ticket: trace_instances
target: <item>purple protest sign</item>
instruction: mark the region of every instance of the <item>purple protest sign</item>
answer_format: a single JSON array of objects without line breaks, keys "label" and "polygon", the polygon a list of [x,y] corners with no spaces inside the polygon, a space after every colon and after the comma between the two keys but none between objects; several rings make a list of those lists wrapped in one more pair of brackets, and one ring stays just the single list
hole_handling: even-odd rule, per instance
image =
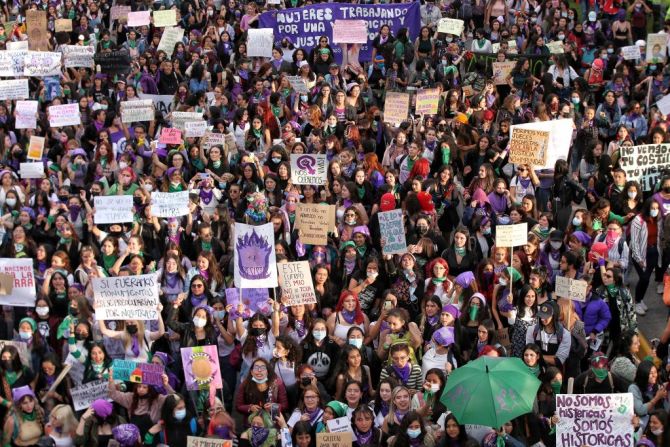
[{"label": "purple protest sign", "polygon": [[216,389],[222,389],[222,380],[219,362],[217,346],[212,345],[201,346],[181,348],[181,353],[186,389],[191,390]]},{"label": "purple protest sign", "polygon": [[303,185],[307,184],[316,185],[325,185],[327,178],[327,171],[328,163],[326,154],[291,154],[291,180],[294,185]]},{"label": "purple protest sign", "polygon": [[[419,2],[410,3],[362,5],[332,3],[313,5],[268,12],[260,14],[260,28],[273,28],[275,42],[279,43],[288,36],[296,47],[304,48],[308,51],[317,46],[320,37],[324,35],[328,37],[329,43],[333,41],[333,25],[336,20],[363,20],[367,23],[368,37],[368,43],[361,46],[359,57],[360,62],[371,61],[372,43],[382,25],[388,25],[394,35],[403,27],[408,28],[411,42],[417,37],[420,29],[420,10]],[[331,44],[336,62],[341,63],[342,59],[341,48],[337,45]]]},{"label": "purple protest sign", "polygon": [[[268,302],[269,298],[269,293],[267,288],[256,288],[254,289],[244,289],[242,292],[242,301],[245,307],[243,318],[250,318],[256,313],[260,313],[264,315],[269,315],[271,311],[271,307]],[[230,312],[232,317],[235,318],[238,316],[237,307],[240,300],[240,289],[234,288],[229,288],[225,290],[226,299],[226,303],[233,306]]]}]

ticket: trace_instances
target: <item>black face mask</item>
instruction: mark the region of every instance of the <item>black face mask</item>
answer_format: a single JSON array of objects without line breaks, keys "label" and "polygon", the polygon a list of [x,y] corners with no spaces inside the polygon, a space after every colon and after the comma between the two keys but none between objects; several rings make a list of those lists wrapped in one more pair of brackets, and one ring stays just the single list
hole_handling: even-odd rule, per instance
[{"label": "black face mask", "polygon": [[11,360],[2,360],[2,364],[3,368],[7,371],[13,371],[13,361]]},{"label": "black face mask", "polygon": [[300,382],[303,387],[306,386],[310,385],[312,383],[312,379],[308,377],[303,377]]},{"label": "black face mask", "polygon": [[91,197],[95,197],[100,196],[100,192],[95,192],[91,191],[90,193]]},{"label": "black face mask", "polygon": [[670,193],[670,187],[664,187],[663,190],[663,192],[667,194]]},{"label": "black face mask", "polygon": [[126,331],[130,334],[133,335],[137,333],[138,331],[138,329],[136,325],[130,325],[126,327]]},{"label": "black face mask", "polygon": [[133,197],[133,204],[136,206],[141,206],[143,203],[142,197]]},{"label": "black face mask", "polygon": [[78,341],[82,341],[86,339],[87,338],[84,334],[80,333],[75,333],[75,339]]},{"label": "black face mask", "polygon": [[257,337],[262,335],[265,334],[265,329],[259,328],[251,328],[249,331],[249,335],[253,336],[257,336]]},{"label": "black face mask", "polygon": [[62,202],[66,202],[69,198],[69,196],[67,195],[58,195],[58,199]]},{"label": "black face mask", "polygon": [[102,418],[104,417],[98,416],[96,413],[95,417],[98,423],[98,425],[103,425],[107,423],[109,417]]}]

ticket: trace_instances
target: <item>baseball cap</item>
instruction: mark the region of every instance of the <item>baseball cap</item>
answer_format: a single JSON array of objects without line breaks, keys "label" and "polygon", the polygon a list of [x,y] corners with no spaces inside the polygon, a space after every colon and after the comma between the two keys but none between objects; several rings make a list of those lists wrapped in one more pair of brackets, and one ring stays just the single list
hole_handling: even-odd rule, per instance
[{"label": "baseball cap", "polygon": [[549,303],[544,303],[539,307],[537,315],[541,319],[546,319],[552,317],[553,317],[554,311],[553,306]]}]

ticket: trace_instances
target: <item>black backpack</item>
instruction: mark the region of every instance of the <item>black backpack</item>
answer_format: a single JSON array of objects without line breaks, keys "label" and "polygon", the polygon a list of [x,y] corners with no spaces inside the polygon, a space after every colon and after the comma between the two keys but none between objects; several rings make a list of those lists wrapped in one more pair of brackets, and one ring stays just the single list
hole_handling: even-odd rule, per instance
[{"label": "black backpack", "polygon": [[458,10],[457,14],[457,18],[462,20],[467,21],[471,20],[473,16],[473,9],[472,0],[461,0],[461,4]]},{"label": "black backpack", "polygon": [[414,47],[412,43],[408,41],[408,42],[404,43],[403,59],[405,64],[409,65],[413,62],[415,55]]}]

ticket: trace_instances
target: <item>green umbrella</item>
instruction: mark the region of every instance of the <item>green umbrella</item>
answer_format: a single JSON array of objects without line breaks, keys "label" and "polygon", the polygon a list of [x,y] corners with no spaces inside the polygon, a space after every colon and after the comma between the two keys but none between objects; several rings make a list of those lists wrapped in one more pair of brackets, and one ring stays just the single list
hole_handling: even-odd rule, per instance
[{"label": "green umbrella", "polygon": [[496,428],[500,427],[505,423],[521,415],[531,412],[536,395],[541,382],[532,374],[527,366],[518,358],[500,358],[484,356],[458,368],[450,374],[440,401],[454,414],[460,424],[476,424]]}]

